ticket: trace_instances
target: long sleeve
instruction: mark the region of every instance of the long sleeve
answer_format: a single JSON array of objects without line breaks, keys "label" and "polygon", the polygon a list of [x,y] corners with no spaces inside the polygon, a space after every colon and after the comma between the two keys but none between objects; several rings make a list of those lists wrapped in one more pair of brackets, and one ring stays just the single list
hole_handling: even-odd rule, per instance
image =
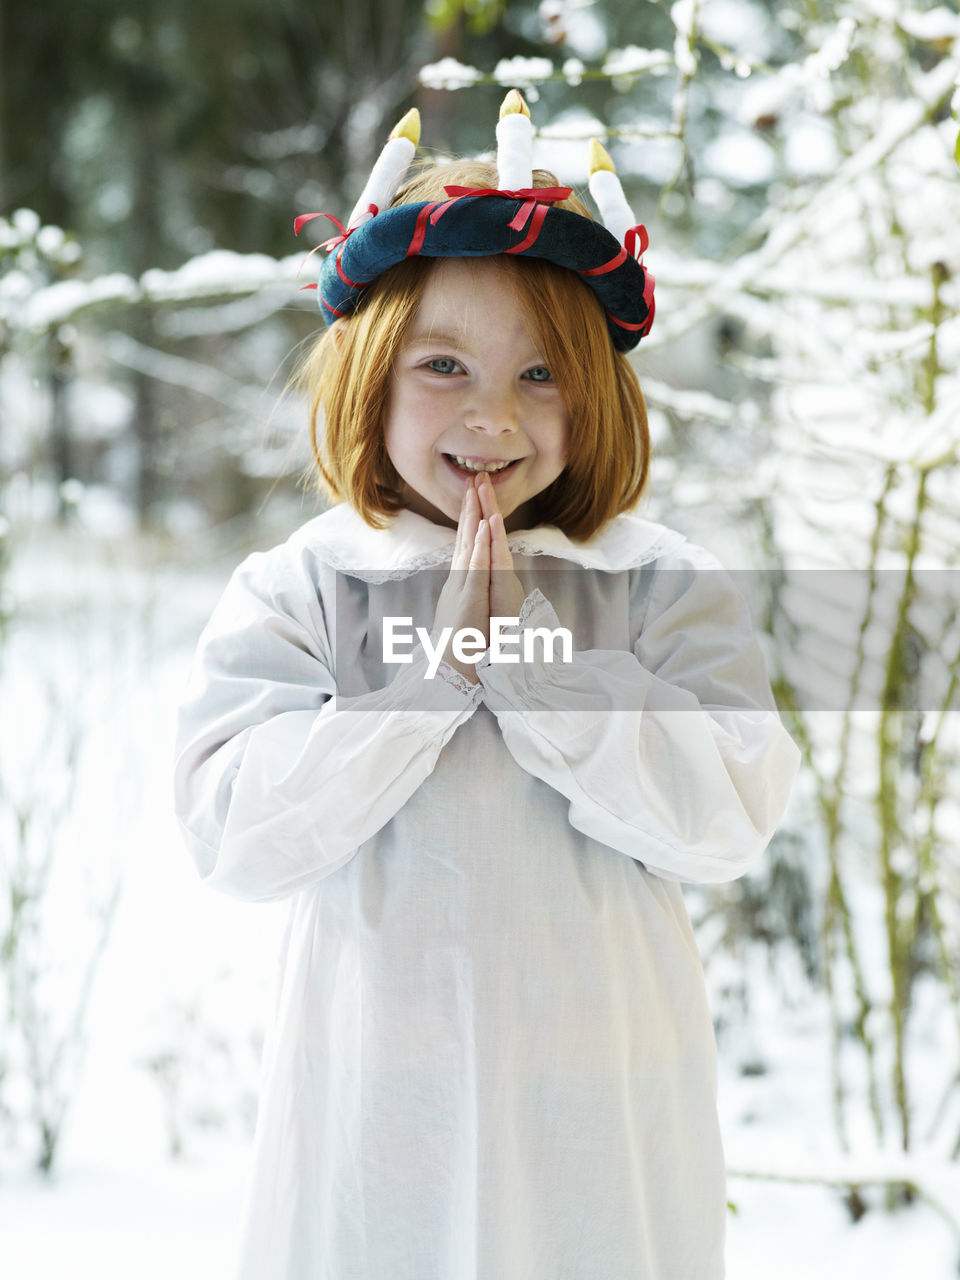
[{"label": "long sleeve", "polygon": [[174,805],[188,846],[204,879],[227,894],[247,900],[270,900],[290,894],[342,867],[362,843],[385,825],[430,774],[445,743],[478,704],[479,685],[469,692],[442,679],[424,680],[425,658],[420,653],[383,689],[352,698],[337,697],[332,635],[333,590],[325,606],[309,569],[286,554],[252,555],[236,572],[202,636],[179,715]]},{"label": "long sleeve", "polygon": [[[578,830],[640,861],[649,871],[668,879],[708,883],[735,879],[764,851],[781,817],[799,764],[799,751],[779,721],[745,602],[713,558],[699,549],[687,547],[668,569],[659,570],[638,604],[633,651],[577,650],[569,663],[541,660],[513,665],[485,663],[479,668],[486,706],[496,715],[507,747],[520,766],[570,799],[569,822]],[[560,625],[553,608],[537,590],[526,600],[520,626],[555,628]]]}]

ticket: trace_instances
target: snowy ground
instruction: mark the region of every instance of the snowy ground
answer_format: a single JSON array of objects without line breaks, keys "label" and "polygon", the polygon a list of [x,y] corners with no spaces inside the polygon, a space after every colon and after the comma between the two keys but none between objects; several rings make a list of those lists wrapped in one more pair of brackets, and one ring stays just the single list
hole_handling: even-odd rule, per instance
[{"label": "snowy ground", "polygon": [[[5,1280],[92,1279],[227,1280],[249,1155],[249,1120],[256,1073],[256,1032],[268,1019],[282,907],[247,906],[221,899],[202,886],[180,845],[170,810],[169,774],[174,708],[197,627],[217,594],[224,573],[189,574],[161,568],[150,575],[150,623],[155,640],[146,668],[126,659],[84,674],[87,688],[116,689],[89,732],[102,768],[91,771],[74,820],[75,842],[94,873],[121,864],[124,888],[90,1011],[87,1053],[67,1123],[54,1180],[47,1182],[26,1171],[20,1152],[0,1157],[0,1267]],[[922,1201],[888,1215],[880,1189],[864,1192],[870,1210],[854,1225],[839,1189],[735,1176],[730,1181],[728,1280],[848,1280],[955,1279],[960,1261],[960,1237],[934,1208]],[[784,1010],[773,979],[761,989],[748,1044],[742,1036],[721,1037],[721,1108],[729,1162],[733,1170],[844,1175],[834,1141],[823,1011],[814,1004]],[[25,605],[43,599],[54,575],[62,581],[66,567],[45,555],[25,558],[14,585]],[[931,1141],[928,1184],[960,1221],[960,1166],[939,1159]],[[143,613],[140,576],[118,589],[122,571],[100,580],[93,565],[82,583],[72,574],[78,592],[126,590],[127,606]],[[180,1071],[174,1109],[147,1063],[167,1049],[176,1051]],[[890,1159],[869,1156],[864,1138],[856,1168],[881,1170]],[[184,1150],[176,1161],[169,1156],[174,1115]],[[6,659],[8,669],[26,656],[13,642]],[[930,1064],[944,1048],[931,1031]],[[61,612],[53,608],[46,623],[60,627]],[[57,936],[68,960],[71,934]],[[743,1067],[762,1061],[760,1075]],[[90,654],[110,653],[93,643]],[[26,653],[36,654],[36,633]]]}]

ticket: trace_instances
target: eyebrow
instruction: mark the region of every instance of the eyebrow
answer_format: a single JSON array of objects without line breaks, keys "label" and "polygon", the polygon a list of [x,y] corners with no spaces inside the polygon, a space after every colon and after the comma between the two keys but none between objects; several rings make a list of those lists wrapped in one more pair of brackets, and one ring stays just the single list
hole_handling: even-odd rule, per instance
[{"label": "eyebrow", "polygon": [[425,333],[408,338],[406,345],[430,345],[460,347],[464,344],[463,335],[457,336],[435,331]]}]

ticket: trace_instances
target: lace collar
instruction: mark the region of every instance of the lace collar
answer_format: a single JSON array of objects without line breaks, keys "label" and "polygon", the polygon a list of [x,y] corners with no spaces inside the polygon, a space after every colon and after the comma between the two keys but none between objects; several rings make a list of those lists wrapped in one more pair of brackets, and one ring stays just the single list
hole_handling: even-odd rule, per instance
[{"label": "lace collar", "polygon": [[[338,571],[372,583],[400,579],[424,569],[439,568],[450,562],[456,533],[406,509],[398,513],[383,530],[371,529],[348,504],[337,505],[305,525],[300,535],[320,559]],[[593,569],[612,572],[640,567],[672,551],[685,541],[684,536],[666,527],[627,513],[613,519],[587,542],[573,542],[559,528],[549,525],[510,534],[508,539],[513,555],[551,557]]]}]

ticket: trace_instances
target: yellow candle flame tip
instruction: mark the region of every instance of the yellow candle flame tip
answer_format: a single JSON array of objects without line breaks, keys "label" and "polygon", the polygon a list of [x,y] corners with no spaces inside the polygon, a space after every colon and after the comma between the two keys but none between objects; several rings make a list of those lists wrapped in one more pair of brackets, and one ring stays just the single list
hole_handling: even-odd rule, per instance
[{"label": "yellow candle flame tip", "polygon": [[516,89],[511,89],[507,94],[501,105],[499,115],[501,119],[510,114],[523,114],[530,119],[530,111],[521,93]]},{"label": "yellow candle flame tip", "polygon": [[616,173],[615,166],[608,152],[598,139],[594,138],[590,142],[588,169],[590,175],[601,170],[605,170]]},{"label": "yellow candle flame tip", "polygon": [[389,138],[393,139],[403,137],[411,141],[416,148],[419,144],[421,129],[420,112],[415,108],[411,108],[398,123],[390,133]]}]

